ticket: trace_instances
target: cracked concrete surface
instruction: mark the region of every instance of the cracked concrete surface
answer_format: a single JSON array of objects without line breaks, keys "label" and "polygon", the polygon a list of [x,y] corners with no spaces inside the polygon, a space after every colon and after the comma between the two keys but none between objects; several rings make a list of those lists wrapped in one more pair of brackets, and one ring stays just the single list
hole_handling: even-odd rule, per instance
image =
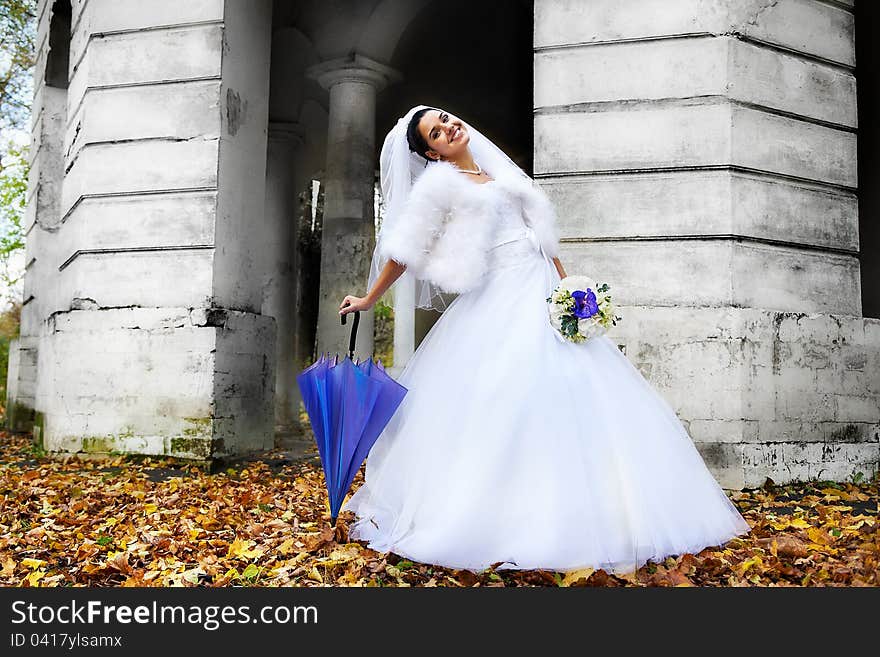
[{"label": "cracked concrete surface", "polygon": [[762,2],[758,2],[759,6],[742,24],[744,26],[746,25],[757,26],[760,18],[762,15],[779,4],[779,0],[766,0]]}]

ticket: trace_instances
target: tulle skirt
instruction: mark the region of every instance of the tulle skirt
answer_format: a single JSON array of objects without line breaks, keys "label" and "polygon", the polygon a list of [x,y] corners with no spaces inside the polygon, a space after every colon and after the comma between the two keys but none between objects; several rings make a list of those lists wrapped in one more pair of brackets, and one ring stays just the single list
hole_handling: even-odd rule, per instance
[{"label": "tulle skirt", "polygon": [[646,562],[722,544],[750,528],[705,465],[674,411],[609,337],[601,336],[580,344],[565,342],[549,324],[546,299],[559,280],[554,264],[527,238],[496,247],[491,253],[492,268],[480,287],[457,297],[429,331],[397,379],[409,392],[366,458],[365,482],[343,507],[356,513],[348,534],[380,552],[389,551],[418,562],[479,571],[500,562],[498,568],[566,571],[590,567],[620,574],[634,571]]}]

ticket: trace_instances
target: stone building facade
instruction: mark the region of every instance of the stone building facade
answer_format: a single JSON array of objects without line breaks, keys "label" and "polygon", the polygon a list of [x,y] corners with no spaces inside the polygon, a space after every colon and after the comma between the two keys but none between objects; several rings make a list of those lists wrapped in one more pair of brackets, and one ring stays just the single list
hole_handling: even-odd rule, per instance
[{"label": "stone building facade", "polygon": [[[344,352],[349,326],[341,326],[335,309],[345,294],[363,294],[373,244],[377,150],[395,119],[416,103],[442,105],[481,127],[542,184],[559,209],[563,263],[569,272],[596,272],[612,283],[623,319],[611,337],[673,406],[722,485],[735,488],[807,478],[839,479],[876,472],[880,450],[880,320],[864,316],[863,303],[876,311],[877,282],[862,272],[878,255],[877,231],[860,224],[860,200],[858,90],[874,71],[855,68],[857,11],[851,0],[515,0],[503,3],[417,0],[150,0],[40,0],[22,337],[12,346],[9,380],[10,429],[29,429],[52,453],[125,451],[209,460],[267,449],[281,434],[297,432],[299,402],[294,377],[311,356],[298,348],[296,223],[299,193],[319,180],[324,192],[317,351]],[[395,294],[395,353],[398,369],[435,318],[413,312],[408,289]],[[357,352],[372,352],[373,312],[361,318]]]}]

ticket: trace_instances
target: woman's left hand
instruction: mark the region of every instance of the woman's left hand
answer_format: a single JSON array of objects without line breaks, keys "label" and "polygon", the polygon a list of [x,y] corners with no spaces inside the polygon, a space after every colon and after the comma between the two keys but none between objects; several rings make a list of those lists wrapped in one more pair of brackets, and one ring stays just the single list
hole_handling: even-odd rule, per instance
[{"label": "woman's left hand", "polygon": [[367,311],[374,305],[368,301],[368,297],[359,297],[351,295],[345,296],[341,305],[339,314],[344,315],[356,311]]}]

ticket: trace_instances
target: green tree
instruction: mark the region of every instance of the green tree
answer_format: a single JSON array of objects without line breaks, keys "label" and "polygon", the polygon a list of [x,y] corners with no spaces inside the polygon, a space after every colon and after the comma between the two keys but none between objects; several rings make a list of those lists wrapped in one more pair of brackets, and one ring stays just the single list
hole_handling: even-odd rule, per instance
[{"label": "green tree", "polygon": [[6,146],[6,153],[4,157],[4,165],[0,170],[0,278],[9,296],[21,277],[22,272],[11,266],[11,259],[24,248],[25,242],[22,227],[22,221],[25,213],[27,197],[27,181],[29,169],[28,160],[28,147],[9,142]]},{"label": "green tree", "polygon": [[0,416],[5,416],[6,386],[10,340],[19,335],[21,303],[13,291],[22,274],[19,266],[11,267],[14,256],[22,254],[24,247],[22,224],[25,211],[29,170],[27,138],[30,131],[31,104],[32,100],[36,11],[36,0],[0,0],[0,278],[6,292],[6,308],[0,308]]},{"label": "green tree", "polygon": [[36,7],[36,0],[1,0],[0,5],[0,131],[12,130],[25,130],[29,129],[30,108],[33,84],[32,75],[35,54],[34,50]]},{"label": "green tree", "polygon": [[7,384],[10,344],[12,339],[18,337],[20,326],[21,302],[13,301],[8,308],[0,313],[0,421],[5,425],[6,417]]},{"label": "green tree", "polygon": [[10,291],[20,278],[21,272],[11,271],[10,259],[24,248],[22,222],[25,210],[29,169],[27,145],[21,143],[29,131],[33,82],[36,0],[1,0],[0,5],[0,139],[0,224],[0,279],[5,287],[9,301]]}]

